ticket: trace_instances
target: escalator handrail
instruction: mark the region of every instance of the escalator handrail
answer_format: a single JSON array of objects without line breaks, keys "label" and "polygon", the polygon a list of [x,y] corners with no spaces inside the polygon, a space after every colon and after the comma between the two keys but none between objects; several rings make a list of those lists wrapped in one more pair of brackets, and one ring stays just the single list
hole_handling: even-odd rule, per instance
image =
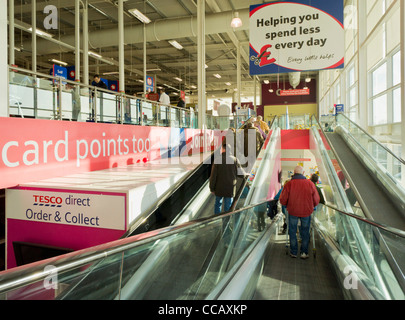
[{"label": "escalator handrail", "polygon": [[368,217],[371,221],[372,217],[370,210],[369,210],[360,194],[360,193],[353,181],[342,161],[336,150],[331,142],[329,138],[326,134],[315,115],[312,115],[312,118],[314,118],[318,126],[322,132],[323,137],[327,140],[327,142],[337,161],[345,177],[348,181],[350,186],[354,193],[362,209],[367,217]]},{"label": "escalator handrail", "polygon": [[[17,267],[6,271],[0,272],[0,294],[43,280],[50,276],[72,270],[92,263],[98,260],[136,248],[151,242],[153,242],[186,230],[202,226],[246,210],[249,210],[267,203],[267,200],[260,203],[251,205],[231,212],[195,220],[179,225],[175,225],[125,238],[120,239],[94,247],[84,249],[48,259]],[[53,268],[44,268],[51,264]]]},{"label": "escalator handrail", "polygon": [[372,226],[373,227],[383,230],[401,238],[405,239],[405,231],[383,224],[355,214],[343,211],[332,205],[326,204],[323,205],[342,214],[350,217],[355,219]]},{"label": "escalator handrail", "polygon": [[352,121],[345,115],[341,113],[338,114],[342,116],[352,124],[359,129],[365,134],[372,140],[382,148],[393,157],[400,162],[401,162],[402,165],[405,165],[405,160],[401,158],[396,155],[390,150],[375,138],[373,137],[356,123]]}]

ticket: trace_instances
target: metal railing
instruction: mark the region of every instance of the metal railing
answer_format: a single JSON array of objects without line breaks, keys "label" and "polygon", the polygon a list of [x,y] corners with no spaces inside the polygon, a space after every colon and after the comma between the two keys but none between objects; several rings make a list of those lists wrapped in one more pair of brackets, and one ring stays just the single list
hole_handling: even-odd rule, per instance
[{"label": "metal railing", "polygon": [[[185,128],[198,128],[198,112],[191,108],[180,108],[176,106],[163,104],[159,102],[97,87],[73,81],[57,76],[49,75],[20,68],[9,66],[9,115],[13,116],[45,119],[111,123],[124,124],[132,124],[144,126],[159,126]],[[248,116],[231,115],[226,117],[206,115],[205,121],[207,129],[226,129],[230,127],[238,127],[247,120]]]}]

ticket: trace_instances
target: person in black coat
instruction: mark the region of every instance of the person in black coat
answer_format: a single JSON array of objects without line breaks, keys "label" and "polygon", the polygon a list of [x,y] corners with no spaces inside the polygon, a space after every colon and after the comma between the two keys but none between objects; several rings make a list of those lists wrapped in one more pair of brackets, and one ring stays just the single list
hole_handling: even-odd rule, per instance
[{"label": "person in black coat", "polygon": [[92,82],[92,86],[98,87],[104,89],[108,89],[107,85],[102,81],[101,80],[99,75],[97,73],[96,76],[95,74]]},{"label": "person in black coat", "polygon": [[230,144],[223,144],[221,148],[221,156],[220,161],[215,161],[212,167],[209,184],[210,190],[216,197],[215,204],[215,209],[214,213],[217,214],[221,213],[222,205],[224,201],[224,212],[229,211],[236,193],[237,177],[246,175],[240,164],[238,159],[231,154],[231,148]]}]

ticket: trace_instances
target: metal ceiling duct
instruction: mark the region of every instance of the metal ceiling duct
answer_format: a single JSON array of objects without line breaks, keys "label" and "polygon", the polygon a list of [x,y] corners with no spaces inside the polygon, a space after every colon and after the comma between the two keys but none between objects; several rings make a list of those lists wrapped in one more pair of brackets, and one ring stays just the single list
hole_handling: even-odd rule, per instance
[{"label": "metal ceiling duct", "polygon": [[[197,17],[191,16],[182,18],[173,18],[158,20],[146,25],[146,41],[149,42],[155,41],[170,40],[178,38],[193,37],[197,37]],[[233,11],[228,11],[219,13],[207,14],[205,23],[206,35],[229,32],[233,32],[230,22],[233,17]],[[117,28],[100,30],[89,33],[89,42],[92,48],[99,48],[116,46],[118,37],[118,25]],[[139,24],[131,27],[126,26],[125,31],[124,43],[128,44],[143,43],[143,24]],[[37,44],[37,54],[46,54],[64,51],[71,51],[44,39],[38,39]],[[238,30],[247,30],[249,27],[249,9],[239,10],[239,17],[244,21],[243,26]],[[60,37],[60,42],[74,47],[75,39],[74,35]],[[31,41],[24,42],[24,48],[31,51]]]}]

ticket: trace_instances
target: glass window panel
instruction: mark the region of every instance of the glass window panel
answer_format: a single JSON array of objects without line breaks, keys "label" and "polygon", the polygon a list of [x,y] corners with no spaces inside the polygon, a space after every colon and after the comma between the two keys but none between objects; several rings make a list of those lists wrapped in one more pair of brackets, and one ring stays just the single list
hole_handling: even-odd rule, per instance
[{"label": "glass window panel", "polygon": [[402,121],[401,108],[401,88],[398,88],[393,91],[393,122],[400,122]]},{"label": "glass window panel", "polygon": [[373,100],[373,125],[387,124],[387,95],[383,95]]},{"label": "glass window panel", "polygon": [[392,59],[393,65],[393,86],[397,85],[401,83],[401,52],[399,51],[394,55]]},{"label": "glass window panel", "polygon": [[385,63],[378,67],[372,74],[372,90],[373,96],[374,96],[386,90],[387,88],[387,64]]}]

